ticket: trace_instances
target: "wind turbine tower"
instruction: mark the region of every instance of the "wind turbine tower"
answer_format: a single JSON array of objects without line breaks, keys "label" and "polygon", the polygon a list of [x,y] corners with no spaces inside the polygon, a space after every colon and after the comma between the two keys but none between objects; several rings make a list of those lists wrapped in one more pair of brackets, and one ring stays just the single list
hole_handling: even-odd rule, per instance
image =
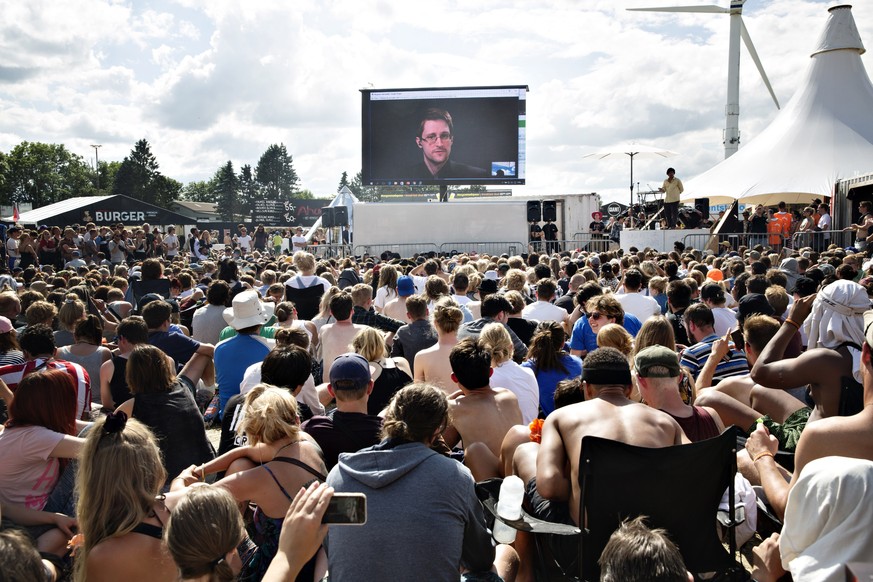
[{"label": "wind turbine tower", "polygon": [[725,125],[724,136],[725,158],[729,157],[738,150],[740,140],[739,123],[739,80],[740,58],[740,39],[741,37],[761,76],[778,110],[780,106],[752,41],[742,19],[742,11],[745,0],[731,0],[730,8],[724,8],[714,5],[661,7],[651,8],[630,8],[631,11],[711,13],[730,14],[730,19],[727,92],[727,100],[725,108]]}]

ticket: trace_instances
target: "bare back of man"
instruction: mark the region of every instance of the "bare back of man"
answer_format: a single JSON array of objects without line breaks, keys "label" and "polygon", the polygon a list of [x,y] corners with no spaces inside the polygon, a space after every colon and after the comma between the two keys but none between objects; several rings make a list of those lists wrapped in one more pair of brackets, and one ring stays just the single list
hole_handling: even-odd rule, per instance
[{"label": "bare back of man", "polygon": [[353,324],[349,321],[323,325],[321,329],[320,336],[323,358],[323,365],[326,370],[329,370],[330,366],[337,357],[342,354],[350,351],[352,342],[357,333],[368,326]]},{"label": "bare back of man", "polygon": [[449,417],[450,423],[443,436],[450,447],[461,441],[467,446],[479,442],[485,444],[495,457],[499,456],[502,442],[510,428],[522,422],[522,417],[517,398],[511,391],[501,388],[492,388],[488,386],[474,390],[458,391],[450,399]]},{"label": "bare back of man", "polygon": [[559,409],[549,415],[543,427],[541,444],[536,463],[537,488],[541,495],[548,499],[569,501],[570,514],[575,519],[579,514],[580,494],[578,461],[580,457],[582,437],[595,436],[633,445],[652,448],[665,447],[689,442],[676,421],[665,413],[631,401],[620,391],[608,388],[601,391],[598,397],[589,392],[590,388],[586,386],[586,401]]},{"label": "bare back of man", "polygon": [[425,381],[435,385],[445,392],[448,397],[456,392],[456,385],[451,378],[452,372],[449,357],[452,349],[457,342],[457,338],[453,337],[453,343],[442,338],[438,343],[417,353],[414,358],[414,380],[419,381]]},{"label": "bare back of man", "polygon": [[395,298],[386,303],[382,311],[383,314],[397,320],[407,323],[412,323],[407,314],[407,310],[405,302],[405,297],[401,298]]}]

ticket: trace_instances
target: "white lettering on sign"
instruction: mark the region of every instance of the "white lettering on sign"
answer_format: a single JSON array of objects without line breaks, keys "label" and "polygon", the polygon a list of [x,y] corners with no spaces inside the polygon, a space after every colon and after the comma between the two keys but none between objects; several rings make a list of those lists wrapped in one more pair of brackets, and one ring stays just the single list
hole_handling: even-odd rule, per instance
[{"label": "white lettering on sign", "polygon": [[137,223],[145,221],[145,212],[139,211],[128,212],[124,211],[95,211],[95,217],[94,221],[97,223],[120,222],[135,222]]}]

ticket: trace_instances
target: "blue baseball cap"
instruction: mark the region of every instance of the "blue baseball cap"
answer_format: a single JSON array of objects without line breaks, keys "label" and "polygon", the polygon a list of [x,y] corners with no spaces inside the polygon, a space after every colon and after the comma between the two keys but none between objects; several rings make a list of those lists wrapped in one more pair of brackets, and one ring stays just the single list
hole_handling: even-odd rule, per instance
[{"label": "blue baseball cap", "polygon": [[353,353],[346,353],[337,357],[330,366],[329,379],[331,387],[335,390],[339,389],[356,390],[366,387],[371,382],[371,375],[369,363],[364,357],[359,354]]}]

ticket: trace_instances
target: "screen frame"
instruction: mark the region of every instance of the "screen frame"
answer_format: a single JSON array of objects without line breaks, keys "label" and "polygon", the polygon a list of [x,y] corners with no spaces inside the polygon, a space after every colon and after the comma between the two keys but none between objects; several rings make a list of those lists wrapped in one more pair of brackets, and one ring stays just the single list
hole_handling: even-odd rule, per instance
[{"label": "screen frame", "polygon": [[[367,186],[417,186],[426,185],[449,186],[480,185],[524,185],[526,180],[526,114],[528,85],[437,87],[375,88],[362,89],[361,120],[362,183]],[[377,139],[373,121],[373,102],[405,102],[413,103],[416,111],[424,110],[427,102],[434,102],[434,106],[449,109],[445,102],[455,101],[469,108],[475,106],[474,99],[505,99],[516,102],[513,120],[514,139],[510,141],[503,137],[501,144],[511,143],[515,145],[515,159],[504,160],[515,163],[515,177],[492,176],[493,166],[498,160],[491,160],[492,168],[474,168],[485,170],[488,175],[484,177],[434,178],[415,177],[412,171],[385,172],[380,168],[374,169],[380,154],[385,157],[384,151],[373,147]],[[395,129],[393,134],[403,136],[403,163],[408,164],[410,159],[414,159],[415,150],[414,133],[399,132]],[[453,142],[452,161],[463,163],[463,152],[456,159],[455,154],[462,151],[456,138]],[[373,94],[394,93],[410,95],[394,99],[373,99]],[[505,135],[510,135],[508,116],[508,110],[498,113],[505,117],[506,128],[500,126]],[[484,92],[515,92],[515,95],[480,95]],[[459,119],[453,115],[455,123],[455,137],[459,134]],[[468,152],[473,149],[473,143],[467,143]],[[409,147],[406,146],[405,135],[409,135]],[[397,146],[387,145],[387,150],[397,149]],[[469,95],[449,95],[453,93],[469,93]],[[401,123],[403,128],[409,127],[409,123]],[[509,108],[509,103],[504,103],[504,108]],[[415,96],[430,93],[434,95]]]}]

